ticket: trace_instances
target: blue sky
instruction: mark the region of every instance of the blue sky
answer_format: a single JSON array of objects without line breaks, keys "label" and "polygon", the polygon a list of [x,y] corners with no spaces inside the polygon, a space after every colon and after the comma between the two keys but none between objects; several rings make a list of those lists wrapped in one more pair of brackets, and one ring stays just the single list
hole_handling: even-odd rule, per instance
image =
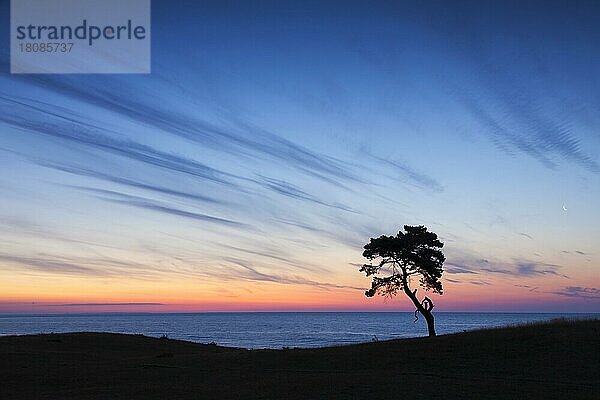
[{"label": "blue sky", "polygon": [[[93,298],[74,291],[67,299],[171,301],[170,281],[199,282],[203,299],[230,291],[231,301],[260,300],[258,285],[277,285],[273,301],[283,305],[278,289],[309,303],[327,295],[337,299],[330,309],[360,299],[368,283],[353,264],[362,262],[361,249],[371,236],[394,233],[404,224],[425,224],[445,240],[448,309],[469,309],[461,297],[481,302],[486,309],[599,311],[600,213],[600,94],[599,6],[593,2],[537,3],[435,2],[343,3],[302,2],[218,3],[152,1],[152,73],[148,75],[8,75],[8,33],[1,42],[4,70],[0,77],[0,196],[0,273],[12,290],[2,301],[13,304],[31,299],[31,286],[39,289],[41,299],[61,301],[61,287],[89,285]],[[110,291],[113,284],[139,288],[136,295]],[[3,21],[7,21],[8,2],[3,1]]]}]

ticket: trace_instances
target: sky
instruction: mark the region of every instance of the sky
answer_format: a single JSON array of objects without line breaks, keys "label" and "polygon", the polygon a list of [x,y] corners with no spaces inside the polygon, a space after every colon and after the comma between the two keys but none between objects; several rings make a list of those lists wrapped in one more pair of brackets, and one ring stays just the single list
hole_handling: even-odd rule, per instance
[{"label": "sky", "polygon": [[113,311],[413,311],[408,298],[365,298],[371,281],[358,271],[368,238],[397,233],[405,225],[425,225],[445,242],[444,295],[429,295],[441,311],[600,312],[600,47],[599,2],[320,2],[210,2],[153,0],[152,5],[152,73],[147,75],[9,75],[8,0],[0,3],[0,313],[45,313]]}]

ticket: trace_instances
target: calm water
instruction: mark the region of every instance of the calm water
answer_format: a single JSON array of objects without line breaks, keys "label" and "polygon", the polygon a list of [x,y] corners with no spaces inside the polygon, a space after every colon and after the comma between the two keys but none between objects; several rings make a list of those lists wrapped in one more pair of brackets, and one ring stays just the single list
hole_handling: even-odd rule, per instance
[{"label": "calm water", "polygon": [[[220,345],[250,348],[313,347],[345,344],[395,338],[422,336],[427,334],[426,326],[422,317],[414,324],[414,313],[356,313],[200,313],[178,314],[97,314],[57,315],[0,315],[0,335],[94,331],[143,334],[157,337],[163,335],[173,338],[205,343],[215,342]],[[600,314],[537,314],[515,313],[448,313],[438,312],[435,317],[438,334],[458,332],[485,327],[503,326],[532,321],[546,320],[563,317],[570,318],[599,318]]]}]

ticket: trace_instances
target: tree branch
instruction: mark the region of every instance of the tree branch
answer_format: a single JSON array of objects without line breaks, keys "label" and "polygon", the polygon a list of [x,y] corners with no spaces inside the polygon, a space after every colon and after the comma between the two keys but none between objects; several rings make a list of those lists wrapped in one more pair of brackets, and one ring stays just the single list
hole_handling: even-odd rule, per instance
[{"label": "tree branch", "polygon": [[[426,295],[420,304],[425,311],[430,312],[434,308],[434,304]],[[415,319],[414,323],[418,322],[418,313],[421,312],[418,308],[415,311]],[[414,289],[412,293],[415,297],[416,295],[417,289]]]},{"label": "tree branch", "polygon": [[426,296],[421,303],[424,309],[429,312],[433,309],[434,305],[432,301]]}]

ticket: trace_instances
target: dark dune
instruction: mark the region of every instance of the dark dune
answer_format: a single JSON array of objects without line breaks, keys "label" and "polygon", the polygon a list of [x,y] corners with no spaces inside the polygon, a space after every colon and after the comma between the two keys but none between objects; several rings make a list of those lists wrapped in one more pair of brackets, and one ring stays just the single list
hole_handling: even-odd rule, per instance
[{"label": "dark dune", "polygon": [[438,337],[397,340],[341,347],[314,349],[244,350],[133,335],[85,333],[0,337],[0,399],[300,399],[600,399],[600,320],[562,321],[508,328],[476,331]]}]

